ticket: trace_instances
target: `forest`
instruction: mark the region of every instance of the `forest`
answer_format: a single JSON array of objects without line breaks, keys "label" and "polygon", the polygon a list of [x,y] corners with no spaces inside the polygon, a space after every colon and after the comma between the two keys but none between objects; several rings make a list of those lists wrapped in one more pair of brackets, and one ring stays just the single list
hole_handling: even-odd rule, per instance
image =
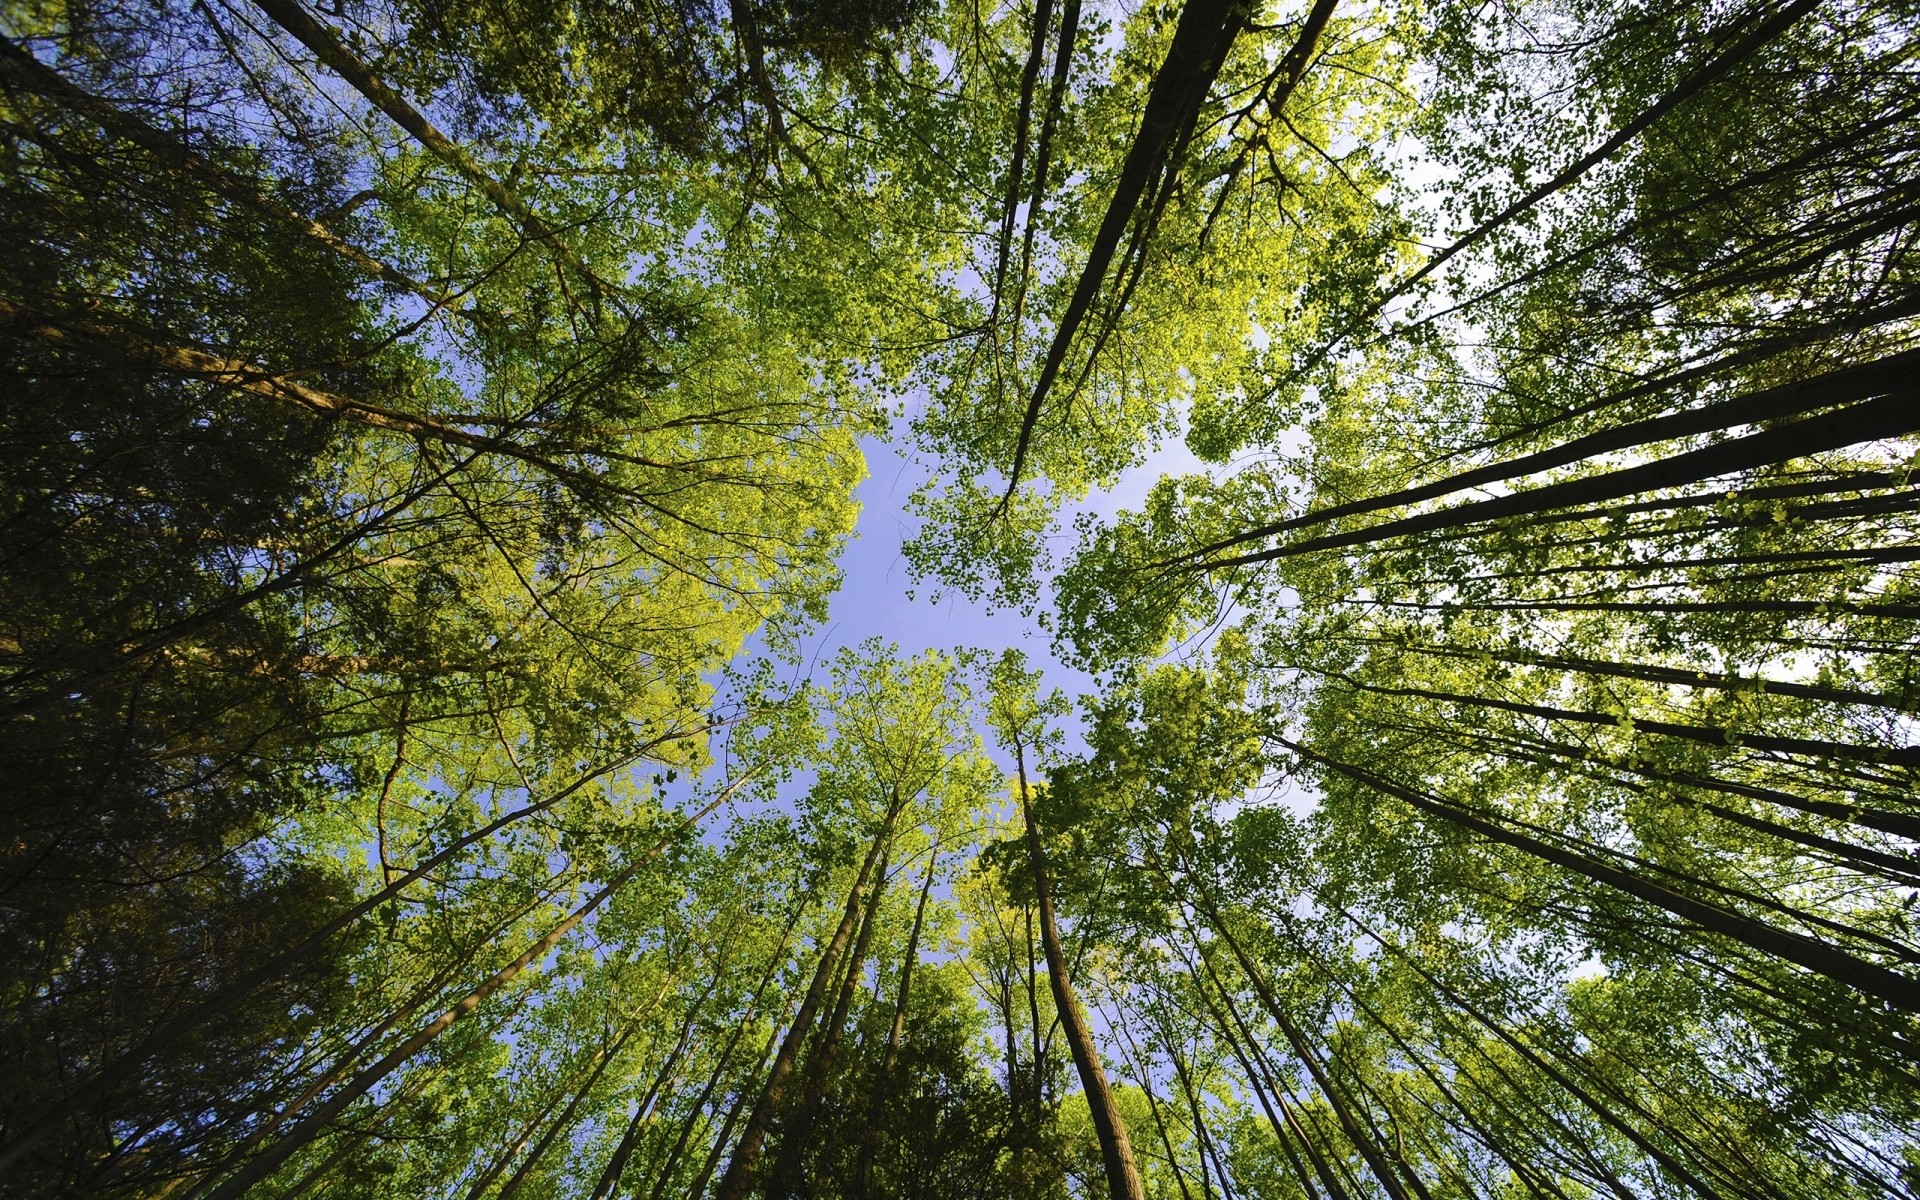
[{"label": "forest", "polygon": [[[0,841],[0,1196],[150,1200],[1841,1200],[1920,1192],[1920,0],[0,0]],[[963,604],[1017,621],[1007,643],[905,648],[832,604],[909,614]],[[903,511],[863,522],[870,461],[913,463]],[[906,582],[856,577],[848,548],[879,537]]]}]

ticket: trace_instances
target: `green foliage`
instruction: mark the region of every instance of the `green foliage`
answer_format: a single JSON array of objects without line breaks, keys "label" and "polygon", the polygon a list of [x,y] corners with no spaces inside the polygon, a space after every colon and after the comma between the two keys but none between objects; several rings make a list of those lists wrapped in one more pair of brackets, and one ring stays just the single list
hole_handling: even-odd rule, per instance
[{"label": "green foliage", "polygon": [[[15,4],[0,26],[0,733],[13,786],[0,829],[0,1187],[6,1195],[613,1197],[1125,1196],[1117,1124],[1145,1197],[1166,1198],[1866,1197],[1914,1192],[1919,998],[1914,495],[1919,129],[1911,3],[1253,5],[1139,7],[872,0],[333,4]],[[907,655],[873,637],[801,672],[856,523],[862,439],[892,436],[927,467],[905,556],[922,583],[1023,611],[1100,684],[1076,708],[1018,648]],[[1113,513],[1104,496],[1179,436],[1201,465]]]}]

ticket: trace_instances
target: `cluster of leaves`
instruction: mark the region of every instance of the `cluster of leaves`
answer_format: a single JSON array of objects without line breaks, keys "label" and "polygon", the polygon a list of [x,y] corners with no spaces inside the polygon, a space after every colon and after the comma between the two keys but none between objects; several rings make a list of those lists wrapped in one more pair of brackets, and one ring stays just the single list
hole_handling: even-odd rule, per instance
[{"label": "cluster of leaves", "polygon": [[[20,5],[0,23],[0,371],[12,403],[0,412],[0,728],[16,779],[0,846],[0,1190],[23,1196],[880,1197],[1849,1197],[1920,1192],[1920,970],[1914,582],[1920,115],[1910,83],[1920,15],[1910,3],[1166,4],[1123,13],[1052,0],[990,8],[899,0],[335,4]],[[1048,613],[1060,654],[1103,676],[1082,717],[1018,653],[905,656],[873,640],[794,682],[770,660],[720,676],[750,642],[791,655],[836,588],[867,436],[899,434],[933,463],[908,559],[939,585]],[[1179,432],[1207,471],[1158,481],[1140,511],[1103,516],[1086,504]],[[1072,506],[1080,543],[1057,576],[1046,546]]]}]

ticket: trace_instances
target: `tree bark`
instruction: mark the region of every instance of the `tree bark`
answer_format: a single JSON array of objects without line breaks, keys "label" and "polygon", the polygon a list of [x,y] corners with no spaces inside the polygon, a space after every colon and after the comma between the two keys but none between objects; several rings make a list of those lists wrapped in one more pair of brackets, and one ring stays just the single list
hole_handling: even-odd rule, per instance
[{"label": "tree bark", "polygon": [[[1186,570],[1216,570],[1269,562],[1318,551],[1366,545],[1408,535],[1479,524],[1581,504],[1598,503],[1659,489],[1674,488],[1865,442],[1907,434],[1920,427],[1920,384],[1913,383],[1905,354],[1896,358],[1906,364],[1898,377],[1861,383],[1858,393],[1873,397],[1837,410],[1632,467],[1520,491],[1340,533],[1324,535],[1266,550],[1215,558],[1211,547],[1194,550],[1159,564]],[[1220,545],[1238,544],[1265,535],[1241,536]],[[1920,362],[1920,352],[1910,352],[1915,362]]]},{"label": "tree bark", "polygon": [[1043,847],[1034,821],[1022,747],[1015,747],[1030,869],[1037,896],[1042,944],[1058,1016],[1066,1035],[1100,1143],[1111,1200],[1144,1200],[1144,1190],[1137,1172],[1127,1132],[1082,1011],[1067,976],[1067,968],[1049,886]]},{"label": "tree bark", "polygon": [[917,904],[915,917],[903,959],[889,1034],[877,1072],[869,1102],[868,1118],[864,1125],[854,1188],[854,1200],[866,1200],[876,1147],[877,1115],[885,1109],[908,1009],[913,970],[916,964],[926,909],[936,872],[939,847],[937,841],[929,851],[929,864]]},{"label": "tree bark", "polygon": [[1328,758],[1289,740],[1278,741],[1303,758],[1406,803],[1419,810],[1657,906],[1708,931],[1795,964],[1908,1012],[1920,1012],[1920,981],[1806,937],[1779,929],[1681,894],[1620,869],[1507,828],[1453,804],[1398,785],[1371,772]]},{"label": "tree bark", "polygon": [[749,1193],[767,1133],[782,1104],[803,1043],[810,1031],[830,982],[860,915],[867,881],[905,803],[895,797],[881,829],[877,833],[852,886],[840,920],[817,965],[804,1000],[782,1040],[766,1080],[754,1104],[741,1137],[716,1188],[715,1200],[742,1200]]}]

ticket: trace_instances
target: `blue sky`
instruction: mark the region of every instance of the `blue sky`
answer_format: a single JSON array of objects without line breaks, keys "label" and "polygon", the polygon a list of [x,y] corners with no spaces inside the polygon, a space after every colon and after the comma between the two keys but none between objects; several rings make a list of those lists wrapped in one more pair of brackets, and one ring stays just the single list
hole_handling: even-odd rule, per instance
[{"label": "blue sky", "polygon": [[[907,508],[910,496],[928,477],[928,468],[885,439],[871,438],[862,443],[870,474],[856,494],[862,507],[855,536],[840,558],[846,581],[830,605],[830,619],[810,641],[809,650],[818,650],[821,658],[873,635],[897,644],[904,654],[966,646],[995,650],[1010,647],[1024,650],[1031,666],[1045,670],[1047,687],[1059,687],[1073,698],[1096,689],[1094,678],[1059,661],[1033,617],[949,592],[936,595],[931,583],[914,581],[900,548],[918,526]],[[1084,511],[1106,516],[1138,504],[1161,475],[1205,469],[1177,439],[1150,455],[1145,462],[1125,475],[1116,487],[1072,506],[1061,518],[1060,550],[1070,547],[1072,515]]]}]

